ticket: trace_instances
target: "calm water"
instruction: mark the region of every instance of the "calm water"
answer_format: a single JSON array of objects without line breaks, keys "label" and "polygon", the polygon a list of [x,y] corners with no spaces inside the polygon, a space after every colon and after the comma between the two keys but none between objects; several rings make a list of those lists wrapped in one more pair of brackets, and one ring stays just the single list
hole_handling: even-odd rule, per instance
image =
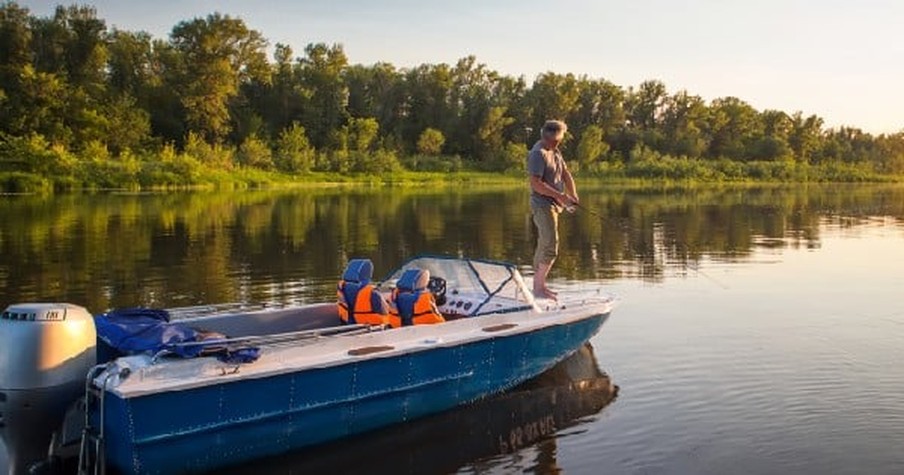
[{"label": "calm water", "polygon": [[[593,189],[585,184],[581,194],[587,210],[563,218],[561,256],[551,282],[564,293],[603,289],[620,297],[621,304],[577,365],[582,371],[560,368],[540,382],[477,406],[352,441],[361,460],[334,446],[265,462],[245,473],[312,473],[325,469],[313,463],[317,454],[338,472],[357,470],[380,458],[379,471],[402,473],[463,472],[670,473],[904,473],[904,209],[904,187],[834,186],[676,190]],[[370,257],[381,274],[405,257],[419,253],[449,253],[514,261],[528,269],[534,240],[524,187],[480,189],[338,189],[268,192],[72,196],[51,198],[0,196],[0,304],[37,300],[64,300],[83,304],[93,311],[134,304],[169,306],[233,301],[308,302],[333,298],[335,279],[349,257]],[[614,401],[609,380],[620,388]]]}]

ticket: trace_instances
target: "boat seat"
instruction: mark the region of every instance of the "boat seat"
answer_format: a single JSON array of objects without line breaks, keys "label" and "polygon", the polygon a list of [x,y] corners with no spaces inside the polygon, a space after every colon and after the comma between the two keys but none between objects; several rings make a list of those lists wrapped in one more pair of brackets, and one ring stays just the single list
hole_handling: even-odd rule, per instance
[{"label": "boat seat", "polygon": [[337,288],[337,297],[338,313],[343,323],[354,324],[385,325],[388,310],[381,294],[377,292],[371,281],[373,273],[373,263],[368,259],[353,259],[349,261]]},{"label": "boat seat", "polygon": [[389,324],[394,328],[413,325],[441,323],[446,321],[437,308],[434,296],[427,288],[430,278],[430,274],[428,270],[413,268],[405,270],[397,282],[392,295],[389,320]]}]

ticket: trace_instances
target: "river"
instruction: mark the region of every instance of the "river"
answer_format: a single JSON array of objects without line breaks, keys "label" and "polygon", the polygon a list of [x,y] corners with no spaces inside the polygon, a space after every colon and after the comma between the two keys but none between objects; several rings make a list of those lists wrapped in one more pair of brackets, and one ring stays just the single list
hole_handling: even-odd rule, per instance
[{"label": "river", "polygon": [[[587,183],[581,185],[583,209],[561,218],[561,250],[550,283],[561,292],[603,291],[617,296],[621,303],[583,356],[581,377],[554,378],[472,408],[354,440],[358,448],[376,446],[422,456],[392,457],[364,451],[380,461],[382,471],[401,473],[510,473],[514,471],[627,474],[904,473],[904,287],[904,187],[888,185],[825,185],[671,188],[612,187]],[[0,195],[0,304],[50,299],[80,303],[95,312],[126,305],[175,306],[227,302],[305,303],[334,298],[336,280],[349,257],[371,257],[378,274],[388,273],[399,260],[421,253],[452,254],[512,261],[529,273],[534,239],[525,187],[458,187],[325,188],[272,191],[69,195],[54,197]],[[255,473],[300,473],[316,470],[309,465],[318,453],[303,452],[261,464]],[[333,446],[332,467],[339,472],[369,465]],[[480,445],[454,442],[471,437],[482,438]],[[491,414],[512,415],[500,423]]]}]

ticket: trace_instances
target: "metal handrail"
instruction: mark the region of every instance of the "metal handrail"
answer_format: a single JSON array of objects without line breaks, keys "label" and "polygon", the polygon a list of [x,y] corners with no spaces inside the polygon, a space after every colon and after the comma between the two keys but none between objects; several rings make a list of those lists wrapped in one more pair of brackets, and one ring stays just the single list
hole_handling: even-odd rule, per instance
[{"label": "metal handrail", "polygon": [[353,324],[316,329],[256,336],[239,337],[204,340],[200,341],[176,343],[170,346],[177,347],[191,347],[195,346],[224,345],[239,343],[243,343],[248,344],[253,343],[262,345],[272,341],[281,341],[333,335],[340,334],[362,329],[367,329],[369,325],[359,324]]},{"label": "metal handrail", "polygon": [[[92,367],[86,376],[85,393],[85,423],[82,433],[78,465],[78,475],[104,475],[106,471],[105,448],[105,418],[104,409],[106,388],[109,380],[117,374],[110,372],[104,377],[101,388],[96,388],[94,384],[95,378],[110,368],[110,364],[103,364]],[[92,396],[96,396],[98,400],[99,428],[94,432],[95,428],[91,424],[91,410]],[[93,459],[88,445],[93,443]]]},{"label": "metal handrail", "polygon": [[383,326],[374,326],[362,324],[346,325],[268,335],[227,338],[217,338],[199,341],[170,344],[166,349],[161,350],[153,356],[151,361],[153,365],[162,357],[174,353],[173,348],[212,347],[225,347],[232,350],[238,347],[261,346],[270,346],[307,340],[315,340],[323,337],[336,336],[350,336],[383,329]]}]

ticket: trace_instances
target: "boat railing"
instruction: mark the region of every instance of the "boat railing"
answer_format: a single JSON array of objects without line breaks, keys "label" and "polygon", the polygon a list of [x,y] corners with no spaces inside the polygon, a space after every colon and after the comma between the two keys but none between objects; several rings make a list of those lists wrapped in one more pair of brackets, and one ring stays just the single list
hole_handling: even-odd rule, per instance
[{"label": "boat railing", "polygon": [[152,364],[157,362],[163,356],[176,353],[176,350],[189,348],[198,349],[202,352],[206,349],[219,349],[224,348],[230,351],[252,347],[271,347],[290,344],[295,345],[312,343],[326,337],[347,336],[356,335],[369,332],[383,330],[385,326],[375,326],[360,324],[352,324],[315,329],[256,336],[216,338],[198,341],[186,342],[172,344],[155,354],[152,359]]}]

